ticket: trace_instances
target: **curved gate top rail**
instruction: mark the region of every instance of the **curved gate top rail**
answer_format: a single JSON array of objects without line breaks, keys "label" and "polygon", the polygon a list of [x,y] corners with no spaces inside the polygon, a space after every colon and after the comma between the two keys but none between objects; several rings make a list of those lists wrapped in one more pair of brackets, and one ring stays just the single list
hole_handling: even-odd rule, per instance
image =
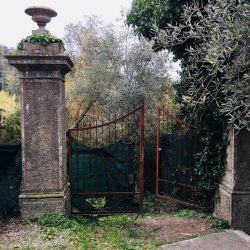
[{"label": "curved gate top rail", "polygon": [[142,113],[142,109],[144,114],[144,105],[142,105],[138,107],[131,111],[126,114],[112,120],[98,125],[89,126],[81,128],[77,128],[67,130],[69,131],[80,131],[99,128],[106,126],[108,126],[112,124],[119,123],[117,122],[122,121],[131,115],[135,114],[137,111],[141,111]]},{"label": "curved gate top rail", "polygon": [[197,129],[199,127],[188,122],[177,117],[176,116],[174,113],[169,110],[163,107],[157,107],[157,119],[160,119],[161,113],[162,111],[162,115],[164,115],[170,119],[174,121],[178,124],[182,125],[186,127]]},{"label": "curved gate top rail", "polygon": [[71,185],[71,189],[73,213],[86,214],[97,214],[134,213],[143,212],[144,178],[144,104],[137,108],[123,115],[105,122],[101,121],[96,121],[94,125],[81,128],[71,129],[68,130],[68,163],[69,181]]}]

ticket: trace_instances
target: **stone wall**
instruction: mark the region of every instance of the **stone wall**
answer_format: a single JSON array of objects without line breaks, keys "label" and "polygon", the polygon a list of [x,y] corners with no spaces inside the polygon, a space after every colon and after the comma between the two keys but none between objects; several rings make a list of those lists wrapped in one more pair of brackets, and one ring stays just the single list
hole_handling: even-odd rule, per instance
[{"label": "stone wall", "polygon": [[233,228],[242,230],[250,234],[250,132],[246,129],[241,131],[237,134],[232,128],[229,133],[229,144],[227,150],[227,162],[225,174],[223,179],[219,187],[218,197],[215,203],[215,207],[214,214],[217,216],[228,220]]}]

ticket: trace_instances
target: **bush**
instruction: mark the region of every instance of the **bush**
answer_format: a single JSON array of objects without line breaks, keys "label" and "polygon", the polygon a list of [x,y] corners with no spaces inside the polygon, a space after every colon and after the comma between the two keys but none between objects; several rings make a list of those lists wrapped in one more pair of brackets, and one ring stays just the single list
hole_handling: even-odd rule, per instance
[{"label": "bush", "polygon": [[5,117],[4,116],[0,122],[0,144],[20,144],[21,142],[21,133],[20,114],[20,109],[17,109],[15,112]]},{"label": "bush", "polygon": [[230,224],[228,223],[229,222],[221,218],[215,218],[212,220],[211,227],[221,229],[226,229],[230,228]]}]

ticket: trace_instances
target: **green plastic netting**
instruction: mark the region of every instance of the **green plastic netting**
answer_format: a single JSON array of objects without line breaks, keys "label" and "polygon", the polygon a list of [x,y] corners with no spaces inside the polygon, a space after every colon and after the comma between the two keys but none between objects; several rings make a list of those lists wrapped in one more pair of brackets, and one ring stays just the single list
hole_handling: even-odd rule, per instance
[{"label": "green plastic netting", "polygon": [[21,145],[0,145],[0,215],[2,216],[19,215],[19,206],[18,197],[21,183],[22,175],[22,162],[21,149]]},{"label": "green plastic netting", "polygon": [[[113,192],[133,192],[135,188],[134,157],[134,143],[126,143],[121,140],[107,146],[95,148],[89,147],[72,138],[72,170],[71,193],[76,194],[72,196],[72,206],[83,212],[97,212],[97,210],[104,212],[119,212],[129,210],[135,210],[139,208],[131,196],[113,196],[107,195],[104,193]],[[103,195],[81,195],[78,193],[88,193],[93,192],[103,193]]]}]

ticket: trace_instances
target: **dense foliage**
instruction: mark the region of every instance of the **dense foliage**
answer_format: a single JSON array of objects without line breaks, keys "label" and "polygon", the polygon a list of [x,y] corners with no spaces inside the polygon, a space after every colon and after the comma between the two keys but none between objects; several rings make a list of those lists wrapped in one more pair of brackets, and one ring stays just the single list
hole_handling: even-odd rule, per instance
[{"label": "dense foliage", "polygon": [[84,123],[91,113],[95,113],[111,115],[124,113],[144,103],[145,103],[150,114],[156,103],[166,99],[167,95],[163,90],[171,81],[169,74],[172,64],[172,58],[167,51],[162,51],[158,53],[154,53],[150,45],[144,40],[139,41],[130,30],[123,26],[118,32],[112,25],[105,25],[95,17],[91,17],[81,23],[68,25],[66,29],[65,44],[70,56],[74,59],[75,67],[74,72],[68,77],[66,82],[67,90],[67,102],[69,113],[69,123],[71,127]]},{"label": "dense foliage", "polygon": [[[198,156],[194,181],[196,195],[203,206],[208,207],[215,193],[218,183],[223,175],[225,163],[227,139],[227,129],[230,125],[238,130],[249,127],[250,122],[249,55],[249,23],[249,1],[209,1],[205,3],[191,1],[189,6],[182,6],[183,13],[177,16],[178,20],[174,23],[170,15],[164,28],[159,22],[150,22],[158,19],[155,9],[157,5],[165,11],[171,1],[156,1],[150,6],[138,7],[144,0],[134,0],[132,11],[128,17],[128,22],[135,26],[138,33],[144,35],[142,22],[148,23],[146,29],[155,31],[152,37],[147,37],[154,40],[164,48],[172,49],[178,58],[182,57],[182,72],[181,81],[176,87],[178,101],[182,103],[182,114],[188,119],[200,125],[203,141],[203,150]],[[144,9],[151,9],[152,16],[145,14]],[[177,46],[181,46],[184,50],[176,51]],[[158,32],[158,37],[154,34]]]},{"label": "dense foliage", "polygon": [[[182,92],[183,102],[186,108],[192,113],[196,112],[197,120],[203,125],[203,149],[201,153],[198,157],[199,161],[196,167],[195,186],[196,195],[201,203],[206,206],[213,197],[224,171],[227,141],[226,136],[228,127],[233,127],[237,130],[250,127],[250,94],[249,75],[250,63],[249,56],[250,52],[249,41],[250,30],[249,27],[250,21],[249,17],[250,6],[247,4],[235,4],[235,1],[221,1],[215,4],[209,4],[204,10],[205,14],[195,5],[186,9],[184,15],[184,20],[183,24],[176,27],[170,26],[164,35],[166,44],[181,43],[187,39],[198,39],[201,43],[188,49],[189,58],[184,68],[183,75],[184,81],[189,84],[184,87]],[[189,29],[181,39],[174,34],[181,29],[186,29],[187,26]],[[192,15],[201,18],[200,22],[193,24],[189,21]]]},{"label": "dense foliage", "polygon": [[20,115],[20,110],[18,102],[18,98],[14,95],[12,95],[5,91],[0,91],[0,144],[16,144],[20,143],[21,139],[21,134]]},{"label": "dense foliage", "polygon": [[[21,134],[20,115],[20,111],[18,108],[15,112],[7,116],[2,117],[0,121],[0,144],[17,144],[21,143]],[[1,115],[1,109],[0,111],[0,117]]]},{"label": "dense foliage", "polygon": [[10,94],[13,95],[18,95],[19,91],[18,73],[17,72],[14,67],[8,65],[7,59],[5,57],[6,55],[11,53],[12,51],[12,49],[10,49],[6,46],[0,45],[0,71],[1,75],[0,82],[0,90],[4,90]]},{"label": "dense foliage", "polygon": [[63,41],[60,39],[52,35],[46,34],[37,34],[35,35],[31,35],[23,39],[18,43],[17,48],[18,49],[20,50],[23,49],[23,44],[24,42],[33,43],[39,43],[43,45],[47,45],[51,43],[60,43],[58,44],[62,47],[64,47]]},{"label": "dense foliage", "polygon": [[[181,17],[183,13],[185,6],[191,4],[194,0],[150,0],[152,1],[144,0],[134,0],[131,10],[127,17],[127,24],[132,26],[137,34],[146,38],[150,40],[154,41],[153,48],[156,51],[164,49],[164,46],[159,42],[157,38],[157,34],[159,29],[165,29],[169,23],[177,25],[182,22]],[[171,50],[175,53],[176,58],[181,59],[185,58],[185,48],[189,47],[195,41],[191,40],[187,40],[182,44],[174,44]],[[207,4],[207,0],[200,0],[196,2],[198,2],[201,7]]]},{"label": "dense foliage", "polygon": [[[201,11],[198,5],[193,5],[185,10],[183,23],[177,26],[170,25],[165,31],[161,31],[161,35],[160,40],[168,46],[178,43],[182,43],[189,39],[196,39],[200,42],[186,50],[190,57],[184,66],[183,79],[188,83],[185,93],[182,93],[183,102],[193,110],[201,113],[212,107],[216,116],[225,118],[229,125],[237,129],[247,128],[250,124],[250,87],[249,83],[250,77],[250,61],[249,57],[250,51],[249,42],[250,28],[249,30],[250,21],[249,17],[250,11],[250,4],[235,4],[235,1],[221,1],[215,4],[209,4]],[[187,28],[189,29],[181,38],[177,35],[180,31]],[[200,21],[194,24],[190,21],[194,17],[199,17]]]},{"label": "dense foliage", "polygon": [[13,67],[9,66],[5,55],[9,54],[12,50],[5,46],[0,45],[0,71],[2,76],[0,84],[0,127],[0,144],[16,144],[20,143],[21,139],[20,117],[19,100],[19,90],[18,73]]}]

